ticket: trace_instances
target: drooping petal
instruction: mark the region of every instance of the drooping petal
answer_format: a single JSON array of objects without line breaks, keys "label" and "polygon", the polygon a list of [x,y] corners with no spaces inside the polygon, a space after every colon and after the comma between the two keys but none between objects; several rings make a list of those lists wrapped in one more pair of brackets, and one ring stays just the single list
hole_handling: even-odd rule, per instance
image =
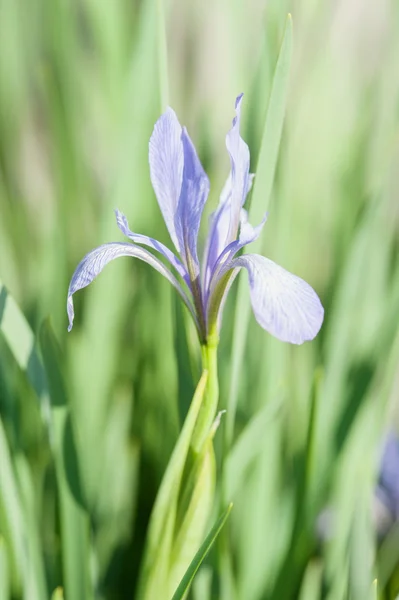
[{"label": "drooping petal", "polygon": [[183,167],[184,161],[182,139],[181,141],[182,128],[174,111],[169,107],[156,123],[149,144],[149,160],[151,181],[165,222],[172,240],[177,250],[180,251],[179,242],[175,228],[175,218],[182,185]]},{"label": "drooping petal", "polygon": [[117,209],[115,211],[118,226],[122,233],[134,242],[138,244],[143,244],[157,251],[163,255],[176,270],[179,274],[186,282],[189,286],[189,277],[186,270],[181,262],[172,251],[159,241],[145,235],[134,233],[130,230],[126,216]]},{"label": "drooping petal", "polygon": [[311,340],[316,336],[320,329],[324,318],[324,310],[318,297],[312,287],[300,278],[292,274],[272,261],[262,256],[248,254],[234,259],[223,268],[223,273],[238,267],[243,267],[247,269],[249,278],[251,302],[255,317],[260,325],[266,330],[280,340],[298,344]]},{"label": "drooping petal", "polygon": [[69,323],[68,332],[72,329],[74,314],[74,310],[72,297],[74,293],[90,284],[101,272],[108,263],[116,258],[123,256],[131,256],[137,258],[146,262],[167,278],[169,282],[173,285],[180,295],[192,314],[197,325],[197,320],[190,301],[178,281],[164,264],[145,249],[129,243],[122,243],[116,242],[101,245],[87,254],[78,265],[73,275],[68,289],[67,308]]},{"label": "drooping petal", "polygon": [[197,243],[200,224],[202,214],[209,192],[209,181],[199,159],[194,146],[184,127],[181,138],[182,139],[184,158],[184,163],[182,187],[175,222],[175,227],[181,250],[182,255],[189,273],[192,280],[198,278],[200,272],[197,250]]},{"label": "drooping petal", "polygon": [[243,140],[240,135],[240,120],[241,106],[243,94],[237,97],[235,106],[236,112],[236,116],[233,120],[232,127],[226,137],[226,146],[230,156],[231,166],[232,185],[231,200],[231,215],[228,242],[232,242],[236,239],[240,220],[240,212],[246,198],[249,188],[249,174],[250,156],[248,146]]}]

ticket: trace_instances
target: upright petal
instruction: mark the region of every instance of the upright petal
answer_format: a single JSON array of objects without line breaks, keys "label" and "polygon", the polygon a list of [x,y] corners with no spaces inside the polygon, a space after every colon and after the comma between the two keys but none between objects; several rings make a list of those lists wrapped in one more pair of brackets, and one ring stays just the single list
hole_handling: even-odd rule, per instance
[{"label": "upright petal", "polygon": [[186,282],[189,286],[190,283],[188,274],[185,268],[181,262],[170,249],[160,242],[148,236],[140,234],[134,233],[130,230],[126,216],[117,209],[115,211],[118,226],[122,233],[134,242],[138,244],[143,244],[155,250],[163,255],[176,270],[179,274]]},{"label": "upright petal", "polygon": [[151,181],[165,222],[172,240],[178,251],[180,250],[175,228],[175,218],[182,185],[183,165],[184,161],[183,152],[183,147],[181,139],[182,129],[175,112],[169,107],[156,123],[149,144],[149,160]]},{"label": "upright petal", "polygon": [[[204,267],[204,288],[208,287],[216,262],[228,245],[227,242],[230,226],[231,214],[231,202],[232,178],[231,171],[222,190],[218,207],[214,213],[210,216],[210,225],[205,247],[203,263]],[[240,240],[242,243],[243,223],[245,220],[245,230],[247,240],[250,226],[253,234],[253,238],[243,243],[241,247],[253,241],[259,235],[258,231],[258,227],[262,228],[265,221],[265,219],[260,226],[253,228],[248,224],[247,212],[243,208],[241,211],[241,221]],[[248,192],[250,191],[255,174],[250,174],[248,180]]]},{"label": "upright petal", "polygon": [[204,276],[204,288],[206,289],[210,281],[213,270],[217,260],[224,249],[226,245],[226,241],[229,229],[230,219],[230,202],[228,198],[225,202],[220,202],[215,212],[211,214],[209,229],[205,247],[203,260]]},{"label": "upright petal", "polygon": [[232,127],[226,137],[226,145],[230,156],[231,166],[232,185],[231,202],[231,216],[228,243],[236,240],[240,219],[240,211],[245,201],[249,186],[249,172],[250,156],[248,146],[243,140],[240,135],[240,120],[241,106],[243,93],[236,98],[236,116],[233,120]]},{"label": "upright petal", "polygon": [[278,339],[296,344],[301,344],[305,341],[312,340],[320,330],[324,316],[324,310],[317,295],[310,285],[298,277],[290,273],[270,260],[262,256],[249,254],[236,258],[224,267],[222,273],[238,267],[243,267],[247,269],[249,278],[251,301],[255,317],[260,325]]},{"label": "upright petal", "polygon": [[72,297],[74,293],[90,284],[101,272],[108,263],[116,258],[123,256],[131,256],[137,258],[146,262],[167,278],[169,282],[173,285],[180,295],[192,314],[197,325],[197,320],[190,301],[177,280],[163,263],[148,251],[138,246],[128,243],[120,243],[116,242],[104,244],[88,253],[82,260],[77,267],[73,275],[68,289],[67,308],[69,323],[68,332],[72,329],[74,314],[74,310]]},{"label": "upright petal", "polygon": [[196,279],[199,275],[199,264],[197,250],[197,243],[200,224],[203,209],[209,193],[209,180],[201,164],[193,144],[184,127],[181,138],[183,143],[184,159],[184,163],[182,187],[175,222],[175,228],[181,249],[181,253],[184,258],[188,271],[192,280]]},{"label": "upright petal", "polygon": [[214,289],[221,275],[226,272],[225,266],[229,264],[237,253],[245,246],[256,240],[259,236],[266,222],[268,213],[265,214],[260,224],[254,227],[248,222],[248,214],[245,209],[241,209],[241,221],[240,232],[238,240],[232,242],[225,247],[214,264],[209,277],[206,281],[206,292],[205,296],[207,300]]}]

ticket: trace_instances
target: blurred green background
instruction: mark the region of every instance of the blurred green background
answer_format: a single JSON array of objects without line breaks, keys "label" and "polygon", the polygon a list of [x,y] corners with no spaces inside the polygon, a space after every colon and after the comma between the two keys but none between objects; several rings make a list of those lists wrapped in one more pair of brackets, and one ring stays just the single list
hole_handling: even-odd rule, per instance
[{"label": "blurred green background", "polygon": [[[75,296],[76,320],[72,333],[67,336],[66,295],[71,274],[84,254],[102,242],[122,240],[112,211],[116,206],[127,215],[131,229],[170,243],[149,180],[148,141],[169,89],[169,102],[190,132],[212,184],[206,213],[213,211],[230,166],[224,140],[234,114],[234,98],[244,91],[243,136],[250,146],[252,167],[255,171],[274,70],[288,12],[293,16],[294,44],[285,123],[263,242],[264,253],[314,286],[327,311],[319,338],[301,347],[285,346],[262,331],[251,316],[249,327],[237,341],[234,291],[224,313],[220,352],[221,408],[233,394],[238,400],[233,447],[226,461],[223,496],[235,503],[226,532],[230,552],[214,551],[201,568],[190,595],[195,600],[394,599],[399,587],[394,571],[399,559],[399,536],[395,526],[380,545],[375,540],[372,501],[383,434],[397,422],[399,390],[399,4],[393,0],[215,0],[172,0],[163,6],[152,0],[0,0],[0,279],[0,437],[0,599],[44,600],[64,587],[67,600],[133,598],[151,506],[199,376],[198,345],[188,329],[189,355],[185,347],[185,316],[168,284],[146,265],[129,259],[113,262],[93,285]],[[316,532],[317,517],[327,505],[334,516],[331,536],[321,545]],[[223,437],[223,422],[215,444]]]}]

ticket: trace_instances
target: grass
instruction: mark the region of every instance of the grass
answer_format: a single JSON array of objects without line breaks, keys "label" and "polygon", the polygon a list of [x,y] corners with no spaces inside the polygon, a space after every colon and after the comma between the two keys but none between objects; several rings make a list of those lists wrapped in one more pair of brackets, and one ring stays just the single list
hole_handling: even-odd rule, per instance
[{"label": "grass", "polygon": [[[371,508],[381,442],[387,429],[398,427],[399,287],[397,183],[399,127],[397,62],[399,33],[398,8],[394,0],[366,5],[313,0],[226,3],[126,1],[4,0],[0,3],[0,476],[0,599],[138,599],[136,591],[150,513],[199,377],[199,348],[189,324],[167,283],[145,265],[127,258],[112,264],[91,287],[76,295],[76,324],[67,335],[66,292],[74,268],[85,253],[102,242],[121,240],[112,212],[116,206],[126,214],[132,229],[170,243],[149,181],[148,142],[155,120],[168,102],[189,130],[212,182],[207,214],[214,209],[229,167],[224,138],[234,113],[234,97],[243,90],[243,136],[250,145],[252,170],[257,172],[250,206],[255,224],[267,208],[270,214],[257,250],[304,278],[318,291],[325,308],[325,324],[314,342],[297,347],[282,344],[260,329],[250,313],[246,274],[240,275],[225,309],[219,355],[220,407],[229,409],[215,436],[219,494],[205,532],[213,532],[230,500],[235,504],[218,540],[197,572],[189,597],[195,600],[394,599],[399,592],[397,530],[380,545],[375,539]],[[334,534],[322,544],[316,533],[319,515],[327,509],[334,515]],[[285,36],[285,68],[276,69],[289,11],[293,22],[292,61]],[[197,571],[193,564],[186,580]]]}]

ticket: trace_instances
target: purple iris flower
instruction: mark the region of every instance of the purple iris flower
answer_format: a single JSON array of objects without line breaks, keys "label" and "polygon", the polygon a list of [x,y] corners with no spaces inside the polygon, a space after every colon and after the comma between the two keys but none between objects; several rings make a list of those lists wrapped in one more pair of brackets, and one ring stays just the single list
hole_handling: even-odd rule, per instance
[{"label": "purple iris flower", "polygon": [[237,255],[242,248],[258,238],[266,219],[256,227],[251,226],[243,206],[252,183],[253,176],[249,173],[250,157],[248,147],[239,134],[242,94],[236,99],[235,108],[236,114],[225,140],[231,163],[231,172],[223,189],[218,207],[211,217],[202,263],[198,259],[198,239],[201,217],[209,192],[209,181],[186,129],[181,127],[174,111],[169,107],[157,122],[149,143],[149,160],[151,181],[165,222],[177,253],[150,237],[132,232],[124,215],[116,210],[117,226],[132,242],[116,242],[103,244],[86,255],[76,269],[69,286],[67,305],[70,332],[74,314],[72,297],[75,292],[90,284],[110,261],[120,256],[133,256],[149,263],[172,283],[191,313],[202,343],[219,332],[223,307],[228,292],[239,270],[243,267],[248,271],[251,301],[255,317],[262,327],[280,340],[300,344],[316,336],[322,324],[324,312],[318,296],[306,282],[264,257],[256,254]]}]

